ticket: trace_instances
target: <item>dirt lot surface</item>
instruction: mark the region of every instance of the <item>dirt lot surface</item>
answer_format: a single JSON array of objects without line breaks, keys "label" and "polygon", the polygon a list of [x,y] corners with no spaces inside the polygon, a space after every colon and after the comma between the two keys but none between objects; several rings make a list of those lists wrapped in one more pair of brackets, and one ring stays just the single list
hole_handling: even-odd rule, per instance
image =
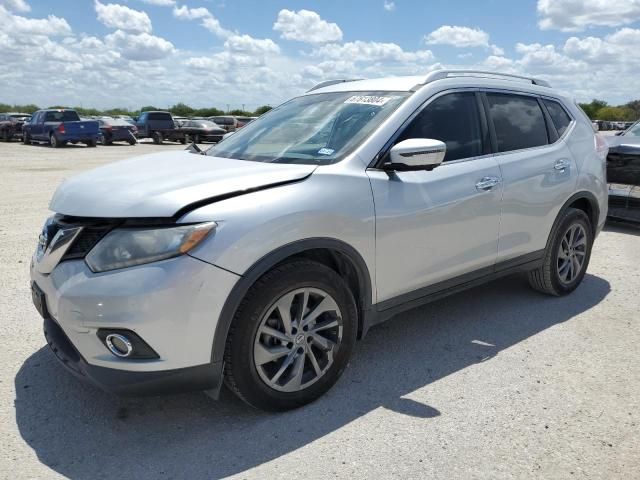
[{"label": "dirt lot surface", "polygon": [[118,399],[77,381],[59,366],[43,340],[41,320],[30,302],[28,266],[54,189],[62,179],[88,168],[141,153],[184,148],[180,145],[52,148],[0,143],[0,314],[0,478],[190,478],[376,478],[455,479],[459,478],[640,479],[640,229],[609,225],[597,240],[588,274],[578,291],[566,298],[548,298],[531,291],[521,276],[503,279],[401,315],[372,331],[358,346],[350,366],[335,388],[314,405],[278,416],[253,411],[224,390],[218,403],[199,393],[160,398]]}]

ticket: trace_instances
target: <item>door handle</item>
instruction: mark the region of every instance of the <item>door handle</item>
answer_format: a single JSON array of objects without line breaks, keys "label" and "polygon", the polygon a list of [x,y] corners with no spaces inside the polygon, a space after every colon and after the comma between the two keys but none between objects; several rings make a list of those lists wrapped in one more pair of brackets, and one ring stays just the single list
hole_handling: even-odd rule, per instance
[{"label": "door handle", "polygon": [[568,168],[570,167],[570,163],[568,159],[560,159],[556,161],[554,165],[554,169],[563,172]]},{"label": "door handle", "polygon": [[476,183],[476,189],[482,191],[487,191],[500,184],[501,180],[497,177],[493,176],[484,177]]}]

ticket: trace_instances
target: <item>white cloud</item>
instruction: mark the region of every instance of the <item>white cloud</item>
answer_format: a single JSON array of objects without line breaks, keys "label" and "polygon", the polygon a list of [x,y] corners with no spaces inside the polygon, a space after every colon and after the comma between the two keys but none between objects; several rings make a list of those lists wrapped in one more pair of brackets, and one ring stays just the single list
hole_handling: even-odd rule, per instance
[{"label": "white cloud", "polygon": [[18,12],[23,13],[29,12],[31,9],[30,5],[24,0],[0,0],[0,6],[4,6],[10,11]]},{"label": "white cloud", "polygon": [[369,42],[361,41],[355,41],[342,44],[331,44],[320,47],[313,51],[312,55],[337,60],[347,59],[356,62],[424,62],[433,60],[433,55],[430,50],[404,51],[399,45],[392,43]]},{"label": "white cloud", "polygon": [[224,47],[231,52],[253,55],[270,54],[276,54],[280,53],[280,48],[271,39],[256,39],[246,34],[244,35],[232,35],[224,42]]},{"label": "white cloud", "polygon": [[150,33],[152,29],[151,21],[149,17],[145,12],[132,9],[123,5],[115,4],[102,4],[99,0],[95,0],[95,8],[98,20],[106,26],[110,28],[133,32],[143,32]]},{"label": "white cloud", "polygon": [[172,43],[162,38],[145,33],[130,34],[121,30],[118,30],[113,33],[106,36],[105,41],[107,46],[118,51],[124,58],[135,61],[146,61],[162,59],[168,56],[174,51],[174,47]]},{"label": "white cloud", "polygon": [[318,44],[341,41],[343,34],[337,23],[330,23],[322,19],[316,12],[307,10],[294,11],[283,9],[279,13],[276,21],[273,26],[273,30],[281,32],[281,37],[288,40],[293,40],[307,43]]},{"label": "white cloud", "polygon": [[396,8],[395,2],[391,0],[384,0],[383,7],[386,11],[394,11]]},{"label": "white cloud", "polygon": [[143,2],[151,5],[160,6],[173,6],[176,4],[176,0],[140,0]]},{"label": "white cloud", "polygon": [[190,8],[185,5],[181,7],[173,7],[173,16],[181,20],[201,20],[201,26],[202,26],[217,36],[223,38],[233,34],[234,33],[223,28],[217,18],[205,7]]},{"label": "white cloud", "polygon": [[580,31],[593,26],[603,26],[612,27],[624,25],[640,20],[640,0],[621,0],[612,2],[608,0],[538,0],[537,9],[539,20],[539,27],[544,30],[554,29],[564,31]]},{"label": "white cloud", "polygon": [[2,29],[0,33],[20,35],[20,40],[27,43],[30,39],[24,37],[35,35],[62,36],[71,34],[71,28],[65,19],[51,15],[44,19],[34,19],[12,14],[5,9],[1,4],[0,6],[0,25],[2,25]]},{"label": "white cloud", "polygon": [[428,44],[449,45],[462,48],[467,47],[489,47],[489,34],[480,29],[458,26],[454,26],[444,25],[425,36],[425,42]]}]

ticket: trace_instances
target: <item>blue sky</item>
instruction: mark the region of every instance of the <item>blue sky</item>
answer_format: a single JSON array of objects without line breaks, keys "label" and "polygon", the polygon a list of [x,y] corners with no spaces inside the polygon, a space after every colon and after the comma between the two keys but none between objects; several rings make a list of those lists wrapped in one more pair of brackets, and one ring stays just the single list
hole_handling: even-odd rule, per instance
[{"label": "blue sky", "polygon": [[0,0],[0,60],[6,68],[0,75],[0,102],[33,102],[43,105],[57,103],[102,107],[119,106],[138,107],[141,103],[165,106],[181,101],[197,106],[254,106],[278,103],[326,78],[416,74],[445,66],[469,67],[542,76],[582,100],[598,97],[617,104],[640,96],[634,87],[640,70],[640,0],[489,0],[483,1],[439,0],[111,0]]}]

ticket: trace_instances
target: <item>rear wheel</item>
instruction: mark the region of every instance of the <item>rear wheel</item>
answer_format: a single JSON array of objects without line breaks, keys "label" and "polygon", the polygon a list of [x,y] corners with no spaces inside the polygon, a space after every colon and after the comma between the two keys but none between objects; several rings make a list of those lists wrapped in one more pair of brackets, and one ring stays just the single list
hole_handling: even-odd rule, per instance
[{"label": "rear wheel", "polygon": [[159,132],[154,132],[152,135],[154,145],[155,144],[162,144],[163,142],[163,137],[161,133]]},{"label": "rear wheel", "polygon": [[22,140],[25,145],[27,145],[31,144],[31,138],[28,132],[24,132],[23,135]]},{"label": "rear wheel", "polygon": [[86,142],[87,147],[96,147],[97,143],[97,141],[95,140],[90,140]]},{"label": "rear wheel", "polygon": [[563,215],[554,231],[546,249],[542,266],[529,272],[529,283],[534,289],[546,294],[558,296],[565,295],[575,290],[581,282],[586,272],[590,258],[593,241],[593,231],[590,220],[584,211],[570,207]]},{"label": "rear wheel", "polygon": [[105,146],[113,144],[112,143],[112,138],[106,135],[102,135],[101,138],[101,144]]},{"label": "rear wheel", "polygon": [[322,264],[306,260],[296,260],[277,267],[266,274],[250,289],[237,312],[230,330],[225,351],[225,382],[243,400],[254,407],[274,411],[286,410],[302,406],[318,398],[331,388],[345,369],[355,342],[357,326],[356,305],[348,286],[336,272]]},{"label": "rear wheel", "polygon": [[55,134],[52,133],[50,136],[50,140],[49,142],[51,147],[54,148],[58,148],[60,145],[60,143]]}]

